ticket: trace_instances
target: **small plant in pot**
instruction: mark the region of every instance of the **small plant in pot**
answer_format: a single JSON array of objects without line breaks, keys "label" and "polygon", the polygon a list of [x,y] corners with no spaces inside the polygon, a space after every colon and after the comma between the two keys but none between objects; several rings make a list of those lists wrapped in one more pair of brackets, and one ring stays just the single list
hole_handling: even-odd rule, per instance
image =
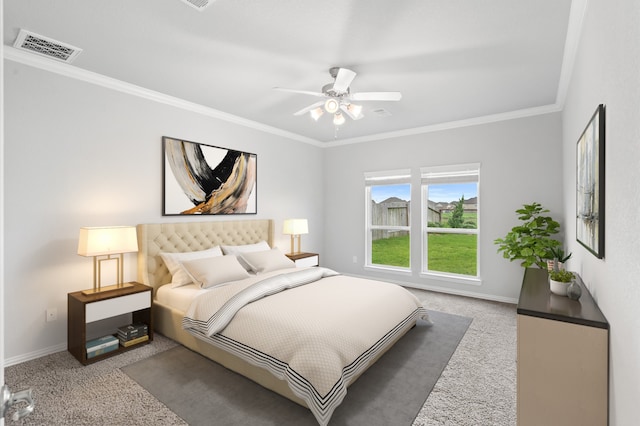
[{"label": "small plant in pot", "polygon": [[563,296],[567,296],[567,290],[569,286],[575,277],[575,273],[565,270],[554,270],[549,272],[550,284],[550,289],[552,293]]},{"label": "small plant in pot", "polygon": [[551,248],[550,251],[553,260],[548,260],[547,263],[548,271],[564,269],[564,264],[572,257],[572,253],[565,254],[563,249],[560,247],[556,248]]}]

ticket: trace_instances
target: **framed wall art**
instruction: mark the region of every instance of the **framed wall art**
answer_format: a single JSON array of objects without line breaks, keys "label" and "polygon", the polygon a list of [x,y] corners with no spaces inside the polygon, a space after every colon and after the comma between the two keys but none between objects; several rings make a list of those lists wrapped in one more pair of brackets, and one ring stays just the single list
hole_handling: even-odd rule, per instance
[{"label": "framed wall art", "polygon": [[604,258],[604,244],[605,214],[604,203],[605,195],[605,107],[601,103],[597,108],[577,143],[576,208],[576,219],[577,223],[576,234],[576,240],[598,258]]},{"label": "framed wall art", "polygon": [[163,216],[180,215],[210,215],[257,214],[257,155],[250,153],[172,138],[164,136],[163,144]]}]

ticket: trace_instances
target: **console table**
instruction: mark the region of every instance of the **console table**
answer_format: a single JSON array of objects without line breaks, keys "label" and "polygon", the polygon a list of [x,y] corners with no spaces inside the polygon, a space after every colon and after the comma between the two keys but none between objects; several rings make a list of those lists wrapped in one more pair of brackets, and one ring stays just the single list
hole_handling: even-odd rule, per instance
[{"label": "console table", "polygon": [[582,288],[582,297],[577,301],[550,293],[547,270],[526,268],[517,309],[517,413],[518,425],[608,425],[608,356],[609,324],[580,278],[576,278]]}]

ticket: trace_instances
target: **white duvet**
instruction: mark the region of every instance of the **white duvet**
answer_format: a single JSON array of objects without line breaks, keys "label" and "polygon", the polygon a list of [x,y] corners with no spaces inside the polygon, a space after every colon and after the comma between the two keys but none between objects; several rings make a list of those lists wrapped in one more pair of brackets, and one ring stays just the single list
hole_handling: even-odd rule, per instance
[{"label": "white duvet", "polygon": [[253,364],[267,369],[277,377],[286,381],[294,393],[305,401],[320,425],[327,425],[334,410],[343,400],[347,392],[347,386],[420,318],[428,320],[427,312],[415,296],[399,286],[384,282],[344,276],[326,268],[282,270],[233,282],[200,295],[191,304],[183,321],[183,327],[193,335],[231,352]]}]

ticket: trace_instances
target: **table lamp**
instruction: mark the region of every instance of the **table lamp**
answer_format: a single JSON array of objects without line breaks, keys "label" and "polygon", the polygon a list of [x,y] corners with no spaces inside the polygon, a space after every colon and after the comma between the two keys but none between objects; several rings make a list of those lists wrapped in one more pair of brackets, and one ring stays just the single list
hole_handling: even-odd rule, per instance
[{"label": "table lamp", "polygon": [[[78,254],[82,256],[93,257],[93,288],[81,292],[84,294],[91,294],[133,286],[133,284],[127,283],[123,283],[123,253],[134,252],[138,251],[136,228],[133,226],[112,226],[108,227],[84,227],[80,228],[78,248]],[[117,265],[117,283],[114,285],[101,287],[101,270],[102,262],[116,259]]]},{"label": "table lamp", "polygon": [[307,219],[288,219],[284,221],[283,233],[291,236],[291,252],[290,254],[294,255],[294,238],[297,237],[298,239],[298,249],[296,253],[301,253],[301,234],[308,234],[308,226]]}]

